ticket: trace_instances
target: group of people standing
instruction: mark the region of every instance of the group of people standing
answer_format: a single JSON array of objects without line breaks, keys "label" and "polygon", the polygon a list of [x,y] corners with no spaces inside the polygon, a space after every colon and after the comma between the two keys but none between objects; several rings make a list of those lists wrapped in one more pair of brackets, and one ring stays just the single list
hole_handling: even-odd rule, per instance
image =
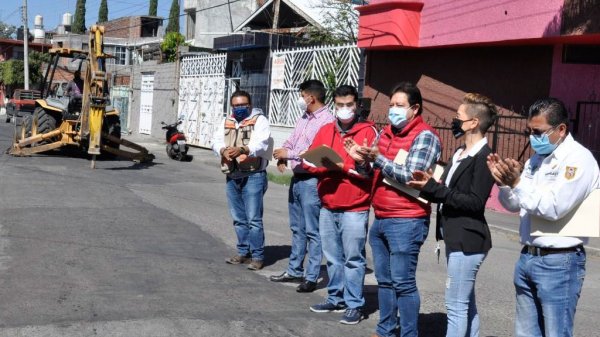
[{"label": "group of people standing", "polygon": [[[496,106],[488,97],[473,93],[465,95],[451,124],[454,137],[464,139],[464,144],[457,149],[439,179],[433,177],[432,168],[440,158],[441,142],[437,132],[422,119],[423,101],[420,90],[412,83],[403,82],[391,91],[387,124],[380,132],[358,113],[358,93],[355,87],[343,85],[334,91],[334,113],[325,105],[326,89],[320,81],[308,80],[300,85],[300,95],[297,103],[303,112],[289,138],[272,155],[282,173],[287,167],[293,171],[288,200],[290,229],[292,233],[291,252],[287,269],[269,279],[274,282],[297,282],[297,292],[311,292],[316,289],[322,256],[327,260],[327,299],[310,307],[314,313],[343,312],[341,324],[358,324],[363,318],[363,289],[366,267],[365,245],[368,240],[372,250],[375,275],[378,285],[379,321],[373,337],[396,337],[398,327],[401,336],[418,336],[420,297],[416,282],[417,263],[421,246],[428,236],[432,202],[437,204],[436,240],[444,240],[448,267],[445,297],[448,321],[447,336],[479,336],[479,320],[475,298],[475,281],[477,273],[493,243],[484,214],[486,202],[495,183],[500,186],[500,201],[508,210],[520,212],[522,253],[516,267],[514,281],[517,297],[516,336],[571,336],[575,311],[585,272],[585,238],[551,236],[530,236],[530,216],[557,220],[572,210],[600,185],[598,165],[590,152],[574,140],[568,131],[568,114],[563,104],[555,99],[541,99],[530,107],[527,126],[532,146],[536,153],[522,168],[518,161],[493,154],[484,135],[497,118]],[[259,109],[252,108],[250,93],[238,91],[231,96],[232,111],[216,134],[213,149],[221,158],[222,170],[226,175],[226,193],[237,239],[237,254],[225,261],[230,264],[248,264],[248,270],[262,269],[264,262],[263,197],[267,189],[266,167],[270,157],[270,134],[268,120]],[[324,145],[335,151],[341,160],[322,159],[320,163],[305,161],[303,154]],[[398,188],[398,184],[420,191],[418,199]],[[371,206],[376,218],[369,229],[368,222]]]}]

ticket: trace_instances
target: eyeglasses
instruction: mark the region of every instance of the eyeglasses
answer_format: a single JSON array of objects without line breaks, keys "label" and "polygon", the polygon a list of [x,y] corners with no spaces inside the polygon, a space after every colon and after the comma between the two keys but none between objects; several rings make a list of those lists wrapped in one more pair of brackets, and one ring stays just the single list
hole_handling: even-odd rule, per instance
[{"label": "eyeglasses", "polygon": [[524,132],[526,136],[530,136],[532,135],[538,138],[543,136],[544,134],[549,135],[550,135],[556,130],[557,126],[556,127],[552,127],[544,131],[538,129],[534,129],[526,128],[526,130]]},{"label": "eyeglasses", "polygon": [[251,106],[247,103],[242,103],[244,104],[237,104],[230,106],[233,108],[247,107]]}]

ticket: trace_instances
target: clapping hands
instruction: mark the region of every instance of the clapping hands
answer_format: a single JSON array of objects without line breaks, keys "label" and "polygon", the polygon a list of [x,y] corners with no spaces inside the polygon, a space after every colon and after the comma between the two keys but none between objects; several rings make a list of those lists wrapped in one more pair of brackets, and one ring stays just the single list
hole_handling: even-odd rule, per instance
[{"label": "clapping hands", "polygon": [[418,170],[414,171],[412,175],[412,180],[407,183],[409,186],[413,188],[418,190],[422,190],[423,188],[429,180],[433,175],[433,171],[431,168],[426,171],[428,172]]},{"label": "clapping hands", "polygon": [[507,158],[503,159],[497,154],[490,154],[487,158],[487,164],[490,171],[494,179],[498,185],[503,186],[509,186],[513,188],[519,183],[522,166],[519,162],[511,158]]},{"label": "clapping hands", "polygon": [[352,159],[354,159],[357,163],[362,165],[366,162],[373,162],[376,158],[379,153],[377,146],[369,147],[367,144],[367,139],[364,139],[362,146],[357,144],[353,139],[349,138],[345,140],[344,145],[346,151]]}]

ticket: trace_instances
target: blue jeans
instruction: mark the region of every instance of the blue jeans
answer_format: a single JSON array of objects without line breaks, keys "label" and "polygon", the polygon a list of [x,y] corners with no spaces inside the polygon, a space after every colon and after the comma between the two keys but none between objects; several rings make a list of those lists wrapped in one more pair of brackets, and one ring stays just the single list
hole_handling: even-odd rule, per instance
[{"label": "blue jeans", "polygon": [[251,253],[252,258],[256,260],[264,260],[264,243],[263,214],[263,198],[268,186],[266,171],[260,171],[243,178],[233,179],[227,177],[226,182],[226,194],[233,223],[237,238],[237,249],[239,255],[245,256]]},{"label": "blue jeans", "polygon": [[[319,215],[321,204],[317,190],[317,178],[298,179],[294,176],[290,186],[288,203],[290,227],[292,234],[291,251],[287,273],[292,276],[300,277],[304,276],[307,281],[317,282],[320,271],[320,265],[322,257],[321,245],[321,241],[319,233]],[[304,258],[308,253],[308,264],[305,271],[303,266]]]},{"label": "blue jeans", "polygon": [[516,291],[516,308],[515,337],[535,337],[542,336],[547,337],[572,336],[575,312],[585,276],[586,255],[584,251],[553,254],[538,257],[527,253],[521,253],[519,260],[516,264],[514,276],[514,283]]},{"label": "blue jeans", "polygon": [[480,323],[476,305],[475,292],[475,282],[477,273],[486,256],[486,253],[465,253],[461,251],[446,251],[448,266],[445,297],[447,313],[447,337],[463,337],[468,336],[475,337],[479,336],[479,329]]},{"label": "blue jeans", "polygon": [[410,336],[418,337],[418,318],[420,306],[420,297],[416,283],[416,273],[419,251],[428,234],[429,226],[429,217],[422,218],[383,218],[375,220],[369,234],[369,242],[372,248],[376,278],[378,283],[378,294],[380,317],[376,331],[379,337],[389,337],[396,336],[395,331],[398,321],[397,315],[399,311],[399,323],[401,331],[401,336],[406,337]]},{"label": "blue jeans", "polygon": [[366,266],[365,249],[369,211],[354,212],[334,211],[322,208],[320,212],[319,225],[319,231],[321,236],[323,253],[327,261],[327,269],[329,280],[327,287],[328,291],[328,302],[335,304],[346,304],[348,308],[355,309],[364,306],[363,288]]}]

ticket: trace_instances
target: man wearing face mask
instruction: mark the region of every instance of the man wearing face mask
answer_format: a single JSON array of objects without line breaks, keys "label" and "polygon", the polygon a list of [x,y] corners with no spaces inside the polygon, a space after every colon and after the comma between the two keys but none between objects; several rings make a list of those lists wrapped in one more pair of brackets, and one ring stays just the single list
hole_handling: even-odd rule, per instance
[{"label": "man wearing face mask", "polygon": [[[289,189],[288,205],[290,226],[292,233],[291,252],[287,270],[280,274],[271,276],[270,280],[274,282],[299,282],[296,292],[311,292],[315,290],[320,270],[322,255],[319,231],[319,215],[321,204],[317,192],[317,178],[302,167],[299,155],[308,149],[316,134],[323,125],[333,122],[335,118],[324,103],[326,92],[324,85],[319,80],[307,80],[300,85],[300,96],[298,100],[298,105],[303,114],[299,118],[293,131],[289,138],[284,142],[282,147],[274,150],[274,157],[278,162],[278,169],[283,173],[288,161],[294,174]],[[304,260],[308,254],[308,262],[305,271]]]},{"label": "man wearing face mask", "polygon": [[506,209],[515,212],[520,210],[520,240],[523,245],[520,257],[516,264],[514,274],[514,284],[516,292],[516,306],[515,337],[559,336],[572,336],[575,313],[585,274],[586,253],[583,246],[589,239],[583,237],[547,236],[531,236],[531,216],[537,216],[552,221],[559,220],[583,202],[588,195],[600,187],[600,176],[598,164],[589,150],[576,141],[568,131],[569,118],[564,104],[555,98],[540,99],[530,107],[527,124],[531,145],[536,153],[526,162],[522,174],[520,164],[514,159],[502,159],[496,154],[488,155],[488,167],[500,187],[499,200]]},{"label": "man wearing face mask", "polygon": [[[419,89],[411,83],[403,82],[392,91],[388,116],[390,124],[382,130],[378,143],[370,146],[364,143],[360,145],[350,140],[346,142],[346,150],[356,160],[360,170],[374,170],[373,206],[375,213],[375,220],[369,233],[369,242],[372,248],[378,291],[380,319],[374,336],[385,337],[396,336],[395,331],[399,323],[402,337],[418,336],[418,319],[420,304],[420,297],[416,283],[416,273],[419,250],[428,234],[430,210],[430,205],[422,203],[384,182],[384,178],[391,179],[402,184],[409,183],[415,170],[426,171],[439,159],[441,151],[441,143],[435,131],[422,118],[422,97]],[[395,164],[394,160],[401,149],[408,153],[404,164]]]},{"label": "man wearing face mask", "polygon": [[319,313],[332,312],[345,312],[339,323],[346,324],[358,324],[363,316],[361,310],[365,303],[363,295],[363,286],[366,266],[365,247],[370,204],[371,184],[370,177],[361,175],[356,171],[355,162],[344,149],[344,141],[351,138],[360,143],[366,141],[370,143],[376,138],[375,123],[361,120],[357,114],[358,92],[353,86],[344,85],[337,88],[334,93],[336,121],[322,127],[315,137],[310,149],[326,145],[339,154],[344,162],[338,163],[324,161],[321,168],[304,161],[303,166],[306,170],[318,177],[318,193],[323,207],[320,211],[319,226],[323,253],[327,261],[327,269],[329,280],[327,287],[328,295],[324,302],[310,307],[311,311]]},{"label": "man wearing face mask", "polygon": [[268,119],[262,114],[262,110],[252,108],[250,94],[244,91],[237,91],[232,94],[230,101],[233,113],[227,117],[215,135],[213,151],[221,157],[222,170],[226,175],[226,193],[230,211],[237,239],[237,254],[225,261],[229,264],[237,265],[249,263],[248,270],[262,270],[264,258],[263,197],[267,189],[267,181],[266,168],[269,159],[267,155],[270,138],[270,131]]}]

